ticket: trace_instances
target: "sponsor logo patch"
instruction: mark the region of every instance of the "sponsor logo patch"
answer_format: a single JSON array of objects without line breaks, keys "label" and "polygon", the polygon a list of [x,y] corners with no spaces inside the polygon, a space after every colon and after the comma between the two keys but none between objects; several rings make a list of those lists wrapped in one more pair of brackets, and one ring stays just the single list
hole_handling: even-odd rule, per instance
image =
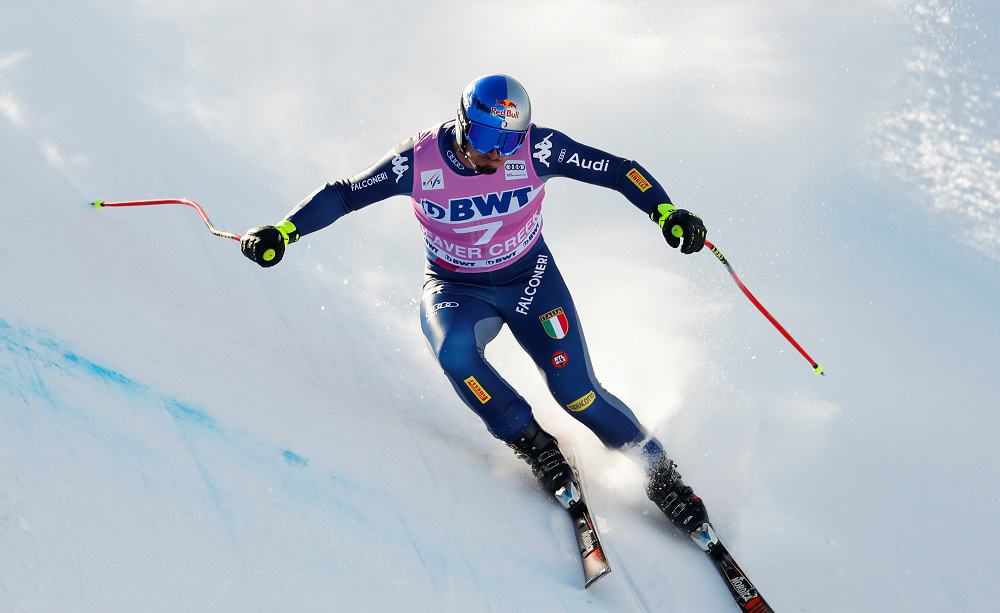
[{"label": "sponsor logo patch", "polygon": [[515,119],[519,118],[519,112],[516,103],[508,99],[496,100],[496,106],[491,107],[490,112],[493,115],[504,118],[511,118]]},{"label": "sponsor logo patch", "polygon": [[744,577],[738,576],[730,578],[730,583],[734,589],[745,602],[752,600],[757,594],[748,587]]},{"label": "sponsor logo patch", "polygon": [[530,310],[533,300],[538,288],[541,284],[547,266],[548,256],[541,253],[537,259],[532,276],[523,290],[521,296],[518,301],[518,305],[514,310],[520,314],[527,315]]},{"label": "sponsor logo patch", "polygon": [[460,303],[452,301],[443,302],[437,303],[431,306],[428,313],[426,317],[428,320],[436,313],[441,309],[450,308],[457,308]]},{"label": "sponsor logo patch", "polygon": [[370,186],[378,183],[388,178],[387,172],[381,172],[356,183],[352,183],[350,187],[352,191],[362,190]]},{"label": "sponsor logo patch", "polygon": [[445,188],[443,173],[441,169],[431,169],[433,170],[421,171],[421,185],[424,190],[434,190],[443,189]]},{"label": "sponsor logo patch", "polygon": [[[456,233],[482,232],[482,235],[474,245],[458,244],[451,237],[438,234],[424,227],[424,243],[429,254],[447,264],[468,268],[492,266],[514,259],[536,240],[540,232],[542,224],[541,215],[536,212],[528,219],[517,223],[518,230],[516,234],[512,231],[507,239],[493,241],[493,237],[504,224],[502,220],[493,221],[455,229]],[[447,209],[423,197],[421,204],[427,214],[433,217],[438,214],[445,216]]]},{"label": "sponsor logo patch", "polygon": [[519,160],[509,160],[504,163],[504,172],[505,180],[523,179],[528,177],[527,168],[527,163]]},{"label": "sponsor logo patch", "polygon": [[557,368],[562,368],[568,364],[568,356],[564,351],[558,351],[553,355],[551,359],[553,365]]},{"label": "sponsor logo patch", "polygon": [[584,410],[590,406],[596,398],[596,393],[592,390],[588,392],[588,393],[574,401],[566,405],[567,409],[574,412],[579,412]]},{"label": "sponsor logo patch", "polygon": [[446,207],[433,202],[425,198],[420,202],[424,211],[430,218],[448,223],[459,223],[493,217],[497,217],[516,212],[531,203],[541,192],[541,188],[535,189],[530,186],[461,198],[450,199]]},{"label": "sponsor logo patch", "polygon": [[406,163],[409,158],[400,154],[396,154],[392,160],[393,171],[396,175],[395,183],[398,183],[405,173],[410,167]]},{"label": "sponsor logo patch", "polygon": [[456,169],[460,171],[467,170],[466,168],[453,152],[450,148],[445,151],[449,160]]},{"label": "sponsor logo patch", "polygon": [[562,307],[558,307],[538,317],[547,335],[552,338],[558,340],[562,339],[567,335],[569,326],[568,318]]},{"label": "sponsor logo patch", "polygon": [[465,383],[482,404],[485,404],[492,398],[479,383],[473,375],[464,380]]},{"label": "sponsor logo patch", "polygon": [[[584,169],[589,169],[594,171],[603,172],[607,171],[609,167],[609,159],[593,160],[589,160],[585,158],[581,158],[578,153],[573,153],[566,161],[567,164],[572,164]],[[561,155],[559,161],[562,161]],[[640,189],[645,190],[640,187]]]},{"label": "sponsor logo patch", "polygon": [[651,182],[644,177],[638,169],[632,168],[626,175],[629,180],[642,192],[649,190],[652,186]]},{"label": "sponsor logo patch", "polygon": [[548,160],[551,156],[552,143],[551,143],[550,139],[553,133],[550,133],[535,145],[536,152],[531,156],[547,167],[551,166]]}]

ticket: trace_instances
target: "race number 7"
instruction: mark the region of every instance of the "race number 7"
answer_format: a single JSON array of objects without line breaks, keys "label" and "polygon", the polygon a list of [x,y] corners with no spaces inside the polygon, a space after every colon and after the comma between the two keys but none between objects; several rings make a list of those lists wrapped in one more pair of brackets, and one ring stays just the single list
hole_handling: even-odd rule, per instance
[{"label": "race number 7", "polygon": [[477,245],[482,245],[487,243],[503,225],[502,220],[489,223],[461,228],[455,228],[454,233],[470,233],[483,230],[485,231],[482,237],[474,244]]}]

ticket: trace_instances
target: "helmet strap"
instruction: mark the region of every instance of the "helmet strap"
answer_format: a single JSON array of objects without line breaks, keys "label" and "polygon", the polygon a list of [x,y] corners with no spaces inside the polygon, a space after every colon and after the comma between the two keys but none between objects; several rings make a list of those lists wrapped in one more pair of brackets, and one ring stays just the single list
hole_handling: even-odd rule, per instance
[{"label": "helmet strap", "polygon": [[470,123],[463,107],[463,102],[461,98],[460,99],[457,111],[456,138],[461,148],[467,139],[465,133]]},{"label": "helmet strap", "polygon": [[468,138],[463,138],[463,140],[459,147],[461,152],[472,166],[473,170],[478,173],[480,172],[479,167],[472,159],[466,149],[468,142]]},{"label": "helmet strap", "polygon": [[478,173],[480,172],[478,165],[473,161],[466,148],[468,144],[468,139],[465,133],[470,123],[463,107],[462,99],[460,99],[457,113],[456,136],[456,140],[459,146],[459,150],[469,163],[474,171]]}]

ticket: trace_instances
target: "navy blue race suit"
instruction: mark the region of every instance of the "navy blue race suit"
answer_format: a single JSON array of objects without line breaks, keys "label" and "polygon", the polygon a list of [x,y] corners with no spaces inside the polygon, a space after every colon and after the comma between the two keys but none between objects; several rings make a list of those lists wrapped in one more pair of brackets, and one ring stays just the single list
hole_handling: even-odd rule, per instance
[{"label": "navy blue race suit", "polygon": [[[544,239],[540,239],[525,255],[507,267],[490,272],[455,272],[428,260],[420,313],[422,329],[439,363],[463,401],[482,418],[493,435],[507,443],[517,439],[532,420],[530,405],[485,361],[484,349],[506,323],[520,345],[528,352],[544,376],[553,397],[568,413],[591,429],[605,445],[614,448],[639,447],[651,457],[662,456],[662,447],[640,424],[631,410],[602,387],[594,375],[580,322],[571,297]],[[536,174],[543,179],[564,177],[616,190],[647,216],[661,204],[671,200],[651,174],[635,162],[578,143],[556,130],[534,126],[530,133],[531,160]],[[352,177],[327,184],[304,199],[287,217],[302,236],[322,229],[346,214],[393,196],[410,196],[414,188],[414,169],[399,162],[413,157],[414,138],[401,142],[370,168]],[[437,141],[442,158],[462,177],[477,174],[464,166],[453,151],[454,121],[441,128]],[[637,170],[649,183],[640,186],[626,177]]]}]

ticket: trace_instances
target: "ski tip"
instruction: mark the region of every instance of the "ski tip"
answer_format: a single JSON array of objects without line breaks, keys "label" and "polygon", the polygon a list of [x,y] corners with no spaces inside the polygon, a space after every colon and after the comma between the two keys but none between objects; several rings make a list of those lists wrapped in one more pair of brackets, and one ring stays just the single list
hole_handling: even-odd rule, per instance
[{"label": "ski tip", "polygon": [[600,579],[607,575],[611,573],[611,569],[612,568],[608,567],[599,573],[592,576],[586,579],[585,585],[585,589],[587,589]]},{"label": "ski tip", "polygon": [[98,199],[90,203],[92,207],[99,209],[103,207],[105,201],[101,200],[102,199]]},{"label": "ski tip", "polygon": [[821,376],[825,376],[825,371],[823,365],[819,363],[817,363],[814,367],[813,369],[815,373],[821,375]]},{"label": "ski tip", "polygon": [[589,587],[600,578],[610,573],[612,569],[604,553],[602,548],[598,547],[589,553],[583,560],[585,580],[585,589]]}]

